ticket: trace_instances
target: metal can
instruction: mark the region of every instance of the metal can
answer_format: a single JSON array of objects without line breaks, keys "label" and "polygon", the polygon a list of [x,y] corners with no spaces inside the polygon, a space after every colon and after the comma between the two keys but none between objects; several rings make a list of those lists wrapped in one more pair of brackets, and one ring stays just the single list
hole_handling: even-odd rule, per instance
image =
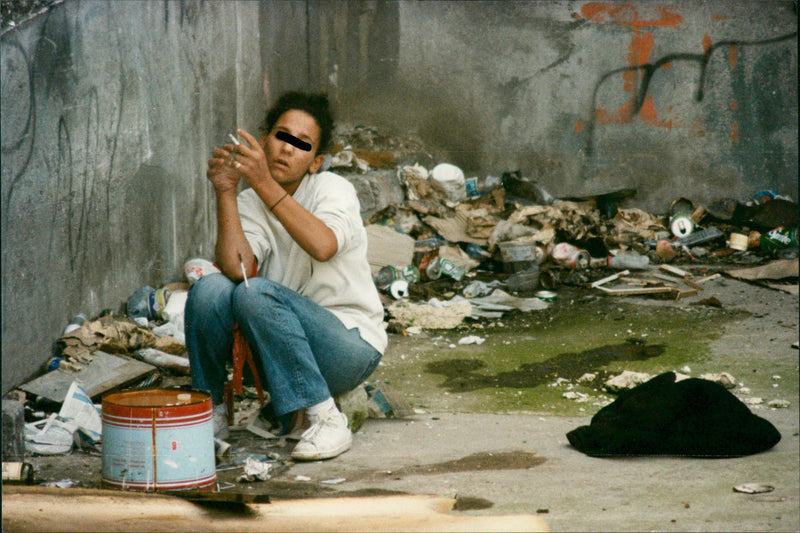
[{"label": "metal can", "polygon": [[379,288],[386,289],[396,280],[404,280],[410,283],[417,283],[420,279],[420,274],[418,269],[412,265],[400,266],[387,265],[381,268],[374,277],[375,285]]},{"label": "metal can", "polygon": [[573,269],[577,268],[584,269],[588,268],[590,263],[590,256],[588,252],[580,249],[568,243],[558,243],[551,252],[551,257],[558,263]]},{"label": "metal can", "polygon": [[675,213],[670,218],[670,229],[673,235],[679,238],[685,237],[689,235],[694,231],[695,225],[690,215],[685,213]]},{"label": "metal can", "polygon": [[415,242],[413,260],[413,265],[418,268],[419,272],[421,273],[425,272],[428,266],[438,255],[440,246],[442,245],[442,241],[435,238],[428,238],[430,239],[419,240]]},{"label": "metal can", "polygon": [[31,485],[34,481],[34,468],[30,463],[22,462],[9,462],[3,461],[2,466],[2,480],[3,484],[20,484]]},{"label": "metal can", "polygon": [[403,279],[393,280],[389,288],[390,295],[395,299],[400,299],[408,296],[409,292],[409,282]]},{"label": "metal can", "polygon": [[430,279],[436,279],[443,274],[457,281],[462,279],[466,272],[465,270],[459,267],[449,260],[438,256],[429,266],[426,270],[426,273]]},{"label": "metal can", "polygon": [[430,261],[427,265],[425,270],[427,279],[431,280],[435,280],[441,277],[440,258],[436,257]]},{"label": "metal can", "polygon": [[798,248],[797,234],[797,228],[787,228],[779,227],[761,235],[760,242],[761,250],[770,253],[775,253],[783,249],[794,248]]}]

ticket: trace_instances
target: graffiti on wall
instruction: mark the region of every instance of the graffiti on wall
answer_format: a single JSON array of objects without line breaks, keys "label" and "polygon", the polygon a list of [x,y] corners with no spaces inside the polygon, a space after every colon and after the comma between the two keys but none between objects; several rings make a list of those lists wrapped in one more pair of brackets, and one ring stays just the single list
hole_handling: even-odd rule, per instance
[{"label": "graffiti on wall", "polygon": [[[670,6],[654,6],[654,12],[644,16],[629,4],[601,2],[590,2],[582,6],[580,16],[589,21],[599,23],[613,23],[628,26],[632,31],[631,43],[628,48],[628,65],[611,70],[601,75],[594,87],[591,100],[591,110],[585,125],[582,120],[576,123],[576,131],[586,131],[585,155],[592,156],[595,151],[595,129],[598,124],[620,124],[631,123],[637,116],[644,124],[671,129],[674,124],[672,118],[661,118],[651,91],[651,85],[654,76],[660,69],[670,69],[675,62],[688,62],[697,64],[697,78],[693,98],[698,102],[703,100],[708,82],[708,66],[715,52],[720,49],[728,51],[730,70],[735,68],[740,47],[749,46],[761,46],[797,40],[797,32],[759,40],[724,40],[714,43],[707,34],[702,41],[702,53],[670,53],[655,59],[650,58],[655,47],[654,34],[646,29],[663,28],[674,28],[683,23],[683,17]],[[624,90],[628,96],[623,104],[615,110],[609,111],[598,104],[598,94],[604,83],[622,76]],[[738,141],[738,124],[732,120],[730,136],[732,142]],[[738,107],[735,101],[730,103],[732,111]]]},{"label": "graffiti on wall", "polygon": [[[120,123],[121,101],[102,104],[96,86],[80,84],[72,64],[69,26],[60,18],[48,20],[35,37],[36,48],[30,53],[12,36],[6,35],[2,42],[4,83],[14,79],[14,86],[4,88],[3,115],[11,115],[3,123],[3,226],[12,232],[22,224],[37,235],[42,245],[48,245],[47,259],[53,263],[65,257],[78,287],[83,285],[84,273],[92,270],[87,262],[110,259],[111,245],[108,235],[110,208],[109,187]],[[55,145],[55,150],[46,148]]]}]

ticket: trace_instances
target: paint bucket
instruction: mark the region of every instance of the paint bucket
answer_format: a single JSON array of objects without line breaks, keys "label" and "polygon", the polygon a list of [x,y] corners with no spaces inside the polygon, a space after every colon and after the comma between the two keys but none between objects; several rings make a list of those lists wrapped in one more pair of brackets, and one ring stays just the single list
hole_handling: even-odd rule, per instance
[{"label": "paint bucket", "polygon": [[216,473],[211,396],[198,390],[164,389],[125,390],[107,395],[102,401],[102,432],[103,436],[102,473],[102,485],[107,488],[150,491],[165,490],[214,490],[217,479]]}]

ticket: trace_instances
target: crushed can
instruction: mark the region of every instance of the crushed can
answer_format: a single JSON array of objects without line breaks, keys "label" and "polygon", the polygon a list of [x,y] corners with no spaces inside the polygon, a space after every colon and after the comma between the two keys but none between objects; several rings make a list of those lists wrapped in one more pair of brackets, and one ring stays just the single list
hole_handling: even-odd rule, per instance
[{"label": "crushed can", "polygon": [[439,249],[442,244],[442,240],[435,238],[428,238],[430,239],[419,240],[415,242],[413,260],[412,259],[413,264],[421,274],[426,272],[426,270],[429,264],[438,257]]},{"label": "crushed can", "polygon": [[775,255],[782,250],[794,248],[798,248],[797,233],[797,227],[791,228],[778,227],[760,236],[760,247],[762,251]]},{"label": "crushed can", "polygon": [[551,252],[551,257],[560,265],[573,269],[587,269],[590,265],[590,257],[589,253],[570,244],[562,242],[556,245]]},{"label": "crushed can", "polygon": [[462,279],[466,272],[465,270],[459,267],[449,260],[441,257],[438,257],[429,264],[426,270],[426,274],[429,279],[438,279],[443,274],[457,281]]},{"label": "crushed can", "polygon": [[374,279],[375,284],[379,289],[387,290],[395,280],[404,280],[410,283],[417,283],[420,279],[420,274],[418,269],[412,265],[400,266],[387,265],[383,267],[375,274]]}]

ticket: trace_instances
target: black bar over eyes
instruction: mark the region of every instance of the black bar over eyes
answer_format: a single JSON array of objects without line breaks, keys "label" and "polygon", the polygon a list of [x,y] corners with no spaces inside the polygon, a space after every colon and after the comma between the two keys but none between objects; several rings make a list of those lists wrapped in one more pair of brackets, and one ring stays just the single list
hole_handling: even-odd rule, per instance
[{"label": "black bar over eyes", "polygon": [[311,151],[312,145],[292,135],[287,132],[281,130],[276,133],[276,138],[292,145],[299,149],[307,152]]}]

